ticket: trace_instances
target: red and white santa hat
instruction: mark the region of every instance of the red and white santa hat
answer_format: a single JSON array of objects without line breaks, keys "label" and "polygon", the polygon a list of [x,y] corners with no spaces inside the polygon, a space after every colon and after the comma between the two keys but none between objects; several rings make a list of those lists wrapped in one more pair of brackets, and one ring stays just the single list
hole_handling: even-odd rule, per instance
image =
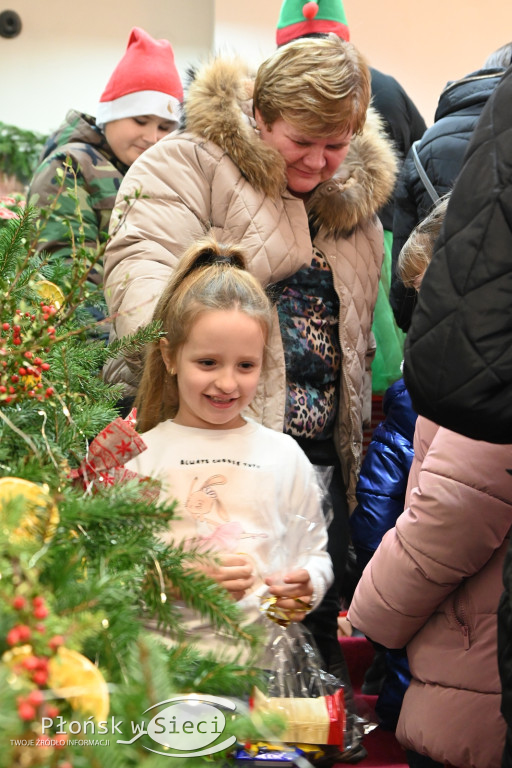
[{"label": "red and white santa hat", "polygon": [[155,115],[164,119],[179,122],[181,105],[183,98],[183,87],[175,64],[173,50],[170,42],[164,39],[156,40],[141,28],[134,27],[131,32],[126,51],[113,73],[101,97],[96,114],[97,125],[102,129],[106,123],[119,119],[144,115]]}]

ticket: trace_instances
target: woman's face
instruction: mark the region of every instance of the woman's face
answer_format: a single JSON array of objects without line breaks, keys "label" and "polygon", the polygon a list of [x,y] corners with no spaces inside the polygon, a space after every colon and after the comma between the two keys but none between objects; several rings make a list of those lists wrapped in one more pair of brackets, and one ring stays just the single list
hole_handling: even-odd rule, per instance
[{"label": "woman's face", "polygon": [[130,166],[145,150],[176,128],[176,121],[166,120],[154,115],[143,115],[134,117],[124,118],[109,122],[105,125],[104,132],[106,139],[117,158],[126,165]]},{"label": "woman's face", "polygon": [[306,195],[322,182],[331,178],[346,157],[352,137],[352,132],[344,133],[326,138],[312,137],[298,130],[283,118],[278,118],[270,127],[266,127],[260,112],[256,109],[256,122],[260,132],[261,138],[279,152],[285,160],[287,177],[287,185],[289,190],[298,196]]}]

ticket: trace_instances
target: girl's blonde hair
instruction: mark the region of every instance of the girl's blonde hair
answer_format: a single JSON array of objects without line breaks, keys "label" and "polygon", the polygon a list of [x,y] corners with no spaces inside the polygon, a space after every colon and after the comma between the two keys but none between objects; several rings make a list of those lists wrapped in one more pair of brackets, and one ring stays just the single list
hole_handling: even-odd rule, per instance
[{"label": "girl's blonde hair", "polygon": [[320,39],[303,38],[295,40],[281,47],[259,67],[255,80],[253,96],[254,105],[260,112],[265,123],[268,128],[279,118],[283,118],[299,130],[311,136],[331,136],[348,132],[359,133],[363,129],[371,94],[371,80],[367,63],[355,46],[331,34]]},{"label": "girl's blonde hair", "polygon": [[[221,244],[209,236],[193,244],[186,252],[159,300],[152,318],[162,324],[162,338],[167,339],[169,356],[175,358],[177,351],[185,343],[191,328],[200,314],[207,311],[236,309],[257,320],[261,324],[266,340],[270,332],[272,313],[271,303],[260,283],[247,271],[243,251],[235,245]],[[167,371],[160,347],[160,340],[147,345],[143,374],[139,385],[135,404],[137,409],[137,429],[143,432],[176,415],[179,405],[177,377]]]},{"label": "girl's blonde hair", "polygon": [[434,247],[446,214],[450,193],[449,193],[439,199],[429,213],[414,229],[400,252],[397,263],[397,272],[405,287],[417,290],[425,272],[432,259]]}]

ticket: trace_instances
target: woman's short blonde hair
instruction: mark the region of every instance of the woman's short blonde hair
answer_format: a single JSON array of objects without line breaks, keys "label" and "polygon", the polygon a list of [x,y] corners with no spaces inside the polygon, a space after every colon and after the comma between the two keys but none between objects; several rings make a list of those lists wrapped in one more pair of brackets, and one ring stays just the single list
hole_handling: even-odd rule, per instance
[{"label": "woman's short blonde hair", "polygon": [[348,132],[359,133],[363,128],[371,95],[371,79],[367,63],[355,46],[331,34],[321,39],[297,39],[281,47],[259,67],[254,86],[254,107],[259,110],[266,125],[270,127],[278,118],[282,118],[307,135],[331,136]]},{"label": "woman's short blonde hair", "polygon": [[426,270],[432,259],[435,243],[439,235],[441,227],[445,217],[450,195],[449,193],[438,200],[430,212],[414,229],[400,252],[397,263],[397,272],[405,287],[418,290]]}]

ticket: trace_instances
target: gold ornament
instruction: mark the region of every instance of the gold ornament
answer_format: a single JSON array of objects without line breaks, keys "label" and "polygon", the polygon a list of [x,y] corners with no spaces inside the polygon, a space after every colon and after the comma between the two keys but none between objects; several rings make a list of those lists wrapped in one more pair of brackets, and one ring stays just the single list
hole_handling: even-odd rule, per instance
[{"label": "gold ornament", "polygon": [[12,533],[13,540],[17,542],[37,537],[41,537],[45,542],[51,539],[59,522],[59,516],[57,508],[49,492],[48,485],[38,485],[25,479],[13,477],[0,478],[0,521],[2,517],[2,505],[22,496],[26,502],[25,510],[19,525]]},{"label": "gold ornament", "polygon": [[57,696],[64,698],[68,701],[74,710],[78,710],[85,715],[92,716],[98,723],[107,719],[109,711],[109,694],[107,685],[100,669],[79,652],[60,646],[55,655],[49,660],[49,673],[48,684],[55,692]]}]

